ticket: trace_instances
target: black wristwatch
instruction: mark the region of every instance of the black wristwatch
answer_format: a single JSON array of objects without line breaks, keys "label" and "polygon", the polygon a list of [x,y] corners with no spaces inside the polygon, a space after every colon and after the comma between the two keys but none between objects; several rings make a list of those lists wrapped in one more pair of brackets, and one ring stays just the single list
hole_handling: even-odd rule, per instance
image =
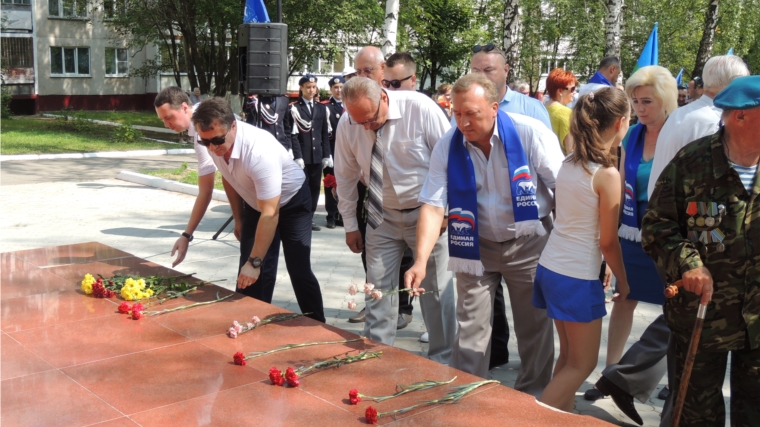
[{"label": "black wristwatch", "polygon": [[182,232],[181,235],[186,238],[187,238],[189,242],[192,242],[194,238],[195,237],[191,234],[185,233],[187,232]]},{"label": "black wristwatch", "polygon": [[249,261],[251,265],[255,268],[260,268],[263,262],[263,260],[259,257],[249,257],[248,261]]}]

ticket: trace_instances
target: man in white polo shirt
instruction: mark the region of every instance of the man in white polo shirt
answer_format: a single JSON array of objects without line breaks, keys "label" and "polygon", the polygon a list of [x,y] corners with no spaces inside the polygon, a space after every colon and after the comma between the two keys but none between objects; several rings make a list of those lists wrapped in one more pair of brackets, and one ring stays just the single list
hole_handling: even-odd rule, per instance
[{"label": "man in white polo shirt", "polygon": [[[186,92],[176,85],[164,89],[157,95],[154,101],[154,105],[157,115],[163,122],[165,127],[179,133],[186,131],[193,142],[197,159],[198,181],[199,191],[187,225],[185,229],[172,248],[171,256],[177,255],[171,266],[175,267],[184,260],[189,244],[193,239],[193,234],[204,215],[212,198],[216,168],[207,150],[197,142],[197,135],[191,121],[194,108]],[[239,239],[237,232],[235,236]]]},{"label": "man in white polo shirt", "polygon": [[[321,322],[325,321],[322,298],[319,284],[311,269],[310,262],[311,238],[311,197],[304,173],[278,141],[267,132],[236,119],[228,103],[220,98],[212,98],[204,101],[196,107],[192,119],[199,138],[198,143],[206,147],[214,163],[235,194],[229,198],[237,228],[242,223],[240,234],[241,245],[248,241],[253,242],[248,259],[241,267],[237,283],[238,291],[266,302],[271,302],[277,267],[277,259],[274,255],[281,239],[287,268],[300,309],[310,317]],[[262,276],[262,265],[273,267],[265,270],[268,274]]]}]

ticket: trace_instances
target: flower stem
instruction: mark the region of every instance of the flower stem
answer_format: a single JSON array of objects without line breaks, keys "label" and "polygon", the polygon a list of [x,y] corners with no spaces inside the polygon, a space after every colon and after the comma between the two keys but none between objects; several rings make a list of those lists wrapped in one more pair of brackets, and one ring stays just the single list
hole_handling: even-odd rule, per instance
[{"label": "flower stem", "polygon": [[145,314],[151,316],[159,315],[173,312],[183,310],[194,307],[199,306],[211,304],[219,302],[233,296],[234,293],[228,295],[224,297],[219,298],[219,293],[217,293],[217,298],[211,301],[201,302],[182,306],[170,309],[166,309],[159,311],[146,311]]},{"label": "flower stem", "polygon": [[376,397],[359,394],[360,397],[377,402],[381,402],[390,399],[415,391],[427,390],[428,389],[444,385],[449,384],[458,378],[456,376],[448,381],[427,381],[419,382],[408,385],[397,385],[398,390],[394,395]]},{"label": "flower stem", "polygon": [[347,356],[343,358],[339,358],[335,357],[334,359],[325,361],[319,362],[307,367],[301,367],[295,371],[298,376],[315,369],[325,368],[334,366],[339,367],[343,365],[352,363],[373,358],[379,358],[382,352],[366,352],[366,351],[354,356]]},{"label": "flower stem", "polygon": [[344,340],[324,342],[305,343],[299,344],[290,344],[276,348],[275,349],[263,352],[251,352],[249,356],[245,357],[246,361],[247,360],[267,355],[282,351],[298,348],[320,345],[341,344],[359,341],[363,341],[363,338],[358,338],[356,339],[348,340]]},{"label": "flower stem", "polygon": [[493,380],[483,380],[485,381],[474,382],[466,385],[454,386],[452,391],[442,398],[440,399],[424,401],[420,403],[404,408],[398,409],[377,414],[378,419],[379,418],[386,415],[391,415],[395,417],[396,415],[405,413],[422,406],[428,406],[438,404],[449,404],[456,403],[466,395],[481,386],[491,383],[499,383],[499,381]]}]

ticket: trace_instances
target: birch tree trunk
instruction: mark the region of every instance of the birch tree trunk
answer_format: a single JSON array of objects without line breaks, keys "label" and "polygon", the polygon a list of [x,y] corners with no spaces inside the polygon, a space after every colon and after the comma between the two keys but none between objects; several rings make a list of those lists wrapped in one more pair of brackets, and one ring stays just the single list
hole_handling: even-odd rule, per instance
[{"label": "birch tree trunk", "polygon": [[719,0],[709,0],[708,6],[705,15],[704,28],[702,37],[696,59],[695,63],[695,67],[691,75],[694,76],[701,76],[705,64],[712,54],[715,32],[718,22],[718,18]]},{"label": "birch tree trunk", "polygon": [[397,32],[398,22],[399,6],[400,0],[386,0],[386,11],[385,22],[383,28],[383,36],[382,53],[386,58],[396,52],[397,40]]},{"label": "birch tree trunk", "polygon": [[623,16],[623,10],[624,0],[606,0],[606,4],[607,14],[605,20],[605,48],[604,55],[605,57],[614,56],[620,58],[621,52],[621,31]]},{"label": "birch tree trunk", "polygon": [[516,75],[519,68],[519,43],[520,23],[519,0],[505,0],[504,19],[504,25],[503,44],[506,57],[506,61],[510,66],[509,73],[507,77],[508,82],[511,77]]}]

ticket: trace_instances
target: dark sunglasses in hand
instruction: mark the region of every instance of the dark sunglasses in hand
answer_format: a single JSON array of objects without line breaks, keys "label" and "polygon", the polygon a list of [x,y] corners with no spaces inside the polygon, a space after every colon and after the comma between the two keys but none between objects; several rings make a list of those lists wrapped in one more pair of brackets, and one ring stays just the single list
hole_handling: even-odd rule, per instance
[{"label": "dark sunglasses in hand", "polygon": [[387,88],[392,87],[396,89],[400,88],[402,82],[408,80],[414,76],[412,75],[411,75],[407,77],[399,80],[384,80],[386,79],[381,80],[383,87]]},{"label": "dark sunglasses in hand", "polygon": [[232,125],[225,134],[224,136],[217,136],[209,139],[199,138],[199,144],[204,146],[205,147],[209,147],[211,144],[219,146],[224,144],[229,133],[232,128]]}]

